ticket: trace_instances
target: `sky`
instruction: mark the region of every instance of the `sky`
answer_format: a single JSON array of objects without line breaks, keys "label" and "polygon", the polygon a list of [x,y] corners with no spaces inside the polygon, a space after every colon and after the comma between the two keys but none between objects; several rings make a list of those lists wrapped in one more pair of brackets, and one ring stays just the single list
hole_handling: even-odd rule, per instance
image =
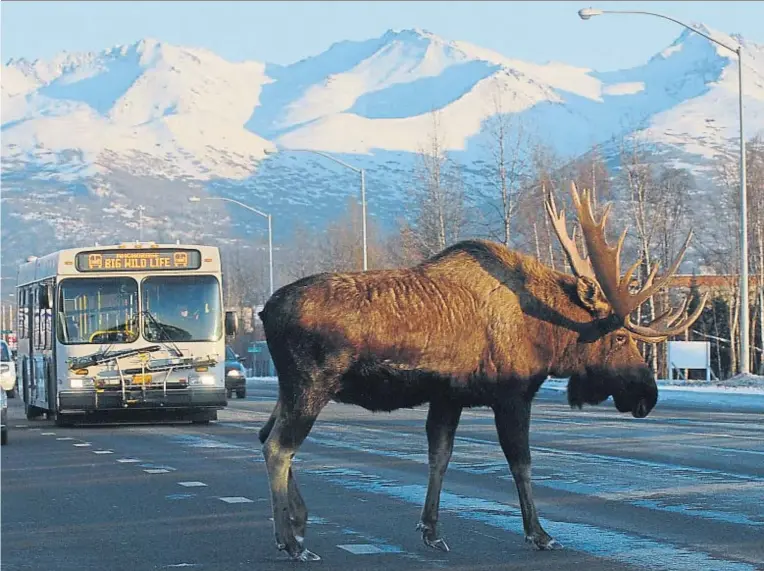
[{"label": "sky", "polygon": [[5,0],[0,4],[0,57],[5,64],[10,58],[47,59],[62,51],[101,51],[119,44],[130,44],[147,37],[178,45],[206,48],[231,61],[253,60],[285,65],[322,52],[336,41],[376,38],[389,29],[422,28],[449,40],[464,40],[510,57],[538,63],[557,61],[603,71],[627,68],[643,63],[676,39],[682,30],[681,26],[651,16],[629,15],[604,15],[584,22],[577,17],[578,9],[590,6],[603,9],[657,11],[689,24],[700,23],[725,33],[740,33],[747,39],[764,45],[764,2],[738,1],[625,2],[561,1],[506,2],[450,1],[407,2],[387,1],[289,1],[275,2],[179,1],[167,2],[79,1],[53,2]]}]

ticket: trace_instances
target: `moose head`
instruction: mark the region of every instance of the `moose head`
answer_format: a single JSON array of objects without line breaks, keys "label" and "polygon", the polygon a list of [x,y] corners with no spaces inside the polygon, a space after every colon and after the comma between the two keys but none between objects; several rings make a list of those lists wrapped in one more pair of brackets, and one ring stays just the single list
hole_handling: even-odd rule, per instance
[{"label": "moose head", "polygon": [[572,371],[568,387],[569,405],[580,407],[584,404],[597,404],[612,396],[616,407],[620,412],[630,412],[638,419],[647,416],[657,402],[657,385],[635,342],[656,343],[686,331],[700,316],[706,301],[706,295],[693,313],[683,319],[689,300],[688,295],[677,309],[670,309],[645,326],[631,320],[631,314],[657,291],[668,285],[679,266],[692,236],[691,230],[680,251],[667,272],[657,280],[658,263],[654,263],[642,288],[634,292],[631,278],[643,260],[639,259],[620,276],[620,257],[627,230],[623,231],[616,245],[609,245],[604,235],[611,204],[607,206],[598,222],[593,210],[591,194],[587,189],[580,193],[572,182],[571,193],[588,255],[581,255],[576,245],[574,229],[572,237],[567,230],[564,210],[558,211],[551,193],[545,204],[550,219],[577,280],[576,289],[579,302],[592,316],[591,326],[583,329],[576,344],[570,349],[568,365]]}]

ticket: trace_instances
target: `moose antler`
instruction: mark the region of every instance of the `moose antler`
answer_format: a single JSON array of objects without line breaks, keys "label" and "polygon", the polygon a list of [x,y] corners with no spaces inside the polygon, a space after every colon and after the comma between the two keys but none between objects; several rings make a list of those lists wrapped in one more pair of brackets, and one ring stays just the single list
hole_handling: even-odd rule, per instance
[{"label": "moose antler", "polygon": [[653,264],[643,287],[635,293],[631,293],[629,287],[633,273],[642,262],[641,257],[627,270],[623,277],[620,276],[620,256],[627,230],[623,231],[615,247],[609,245],[605,238],[605,228],[611,205],[606,207],[599,222],[595,221],[590,192],[585,189],[580,195],[575,185],[571,182],[571,193],[589,256],[582,258],[566,230],[564,212],[558,213],[551,194],[546,203],[546,207],[556,233],[567,255],[574,272],[580,277],[585,276],[595,279],[616,315],[623,320],[626,328],[645,340],[655,342],[686,331],[701,314],[707,298],[707,293],[693,314],[677,324],[690,299],[686,298],[678,310],[665,313],[647,325],[633,324],[629,317],[632,312],[657,291],[666,286],[678,268],[685,253],[692,235],[691,231],[668,271],[656,282],[656,277],[659,264]]},{"label": "moose antler", "polygon": [[579,253],[575,243],[575,226],[572,239],[567,230],[564,209],[558,212],[551,191],[545,204],[546,208],[556,234],[567,256],[570,265],[575,275],[581,277],[585,276],[595,281],[597,281],[588,256],[582,257]]}]

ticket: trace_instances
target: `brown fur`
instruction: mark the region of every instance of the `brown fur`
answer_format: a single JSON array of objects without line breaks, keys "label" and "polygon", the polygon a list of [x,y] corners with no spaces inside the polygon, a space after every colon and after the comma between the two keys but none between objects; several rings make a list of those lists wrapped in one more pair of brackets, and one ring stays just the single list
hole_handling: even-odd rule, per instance
[{"label": "brown fur", "polygon": [[[283,450],[296,451],[322,408],[330,400],[361,405],[370,410],[392,410],[432,402],[427,434],[431,437],[431,465],[453,446],[453,435],[445,437],[458,421],[458,411],[465,406],[493,406],[501,440],[527,511],[526,533],[538,547],[551,547],[555,542],[540,528],[530,496],[530,482],[513,465],[530,466],[527,436],[531,400],[548,375],[570,377],[569,400],[572,406],[600,402],[613,395],[617,408],[643,417],[657,401],[657,387],[630,336],[613,317],[596,283],[551,270],[529,257],[490,241],[470,240],[453,245],[414,268],[339,274],[321,274],[305,278],[276,291],[260,313],[269,347],[279,378],[279,405],[260,435],[267,457],[279,458]],[[285,527],[274,517],[278,545],[295,557],[304,552]],[[422,516],[426,543],[436,543],[437,504]],[[430,486],[439,494],[441,481],[431,476]],[[300,501],[289,489],[290,505],[299,505]],[[439,422],[439,406],[449,421]],[[273,494],[274,507],[284,499]]]}]

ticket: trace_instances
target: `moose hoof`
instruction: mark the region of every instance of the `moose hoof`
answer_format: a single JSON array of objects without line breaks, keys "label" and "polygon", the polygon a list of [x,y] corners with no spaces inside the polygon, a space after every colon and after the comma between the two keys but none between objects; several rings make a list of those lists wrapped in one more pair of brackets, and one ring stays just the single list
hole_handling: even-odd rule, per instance
[{"label": "moose hoof", "polygon": [[562,544],[545,533],[543,534],[525,536],[525,541],[533,546],[536,550],[558,550],[563,548]]},{"label": "moose hoof", "polygon": [[426,545],[433,548],[438,549],[444,552],[449,552],[450,549],[444,539],[440,538],[433,540],[428,539],[427,537],[423,537],[423,540]]},{"label": "moose hoof", "polygon": [[430,526],[427,525],[420,522],[417,526],[417,530],[422,532],[422,538],[425,545],[449,553],[450,549],[444,539],[438,538]]},{"label": "moose hoof", "polygon": [[296,561],[306,562],[311,561],[319,561],[321,560],[320,556],[306,549],[304,549],[297,554],[292,556],[292,559]]}]

